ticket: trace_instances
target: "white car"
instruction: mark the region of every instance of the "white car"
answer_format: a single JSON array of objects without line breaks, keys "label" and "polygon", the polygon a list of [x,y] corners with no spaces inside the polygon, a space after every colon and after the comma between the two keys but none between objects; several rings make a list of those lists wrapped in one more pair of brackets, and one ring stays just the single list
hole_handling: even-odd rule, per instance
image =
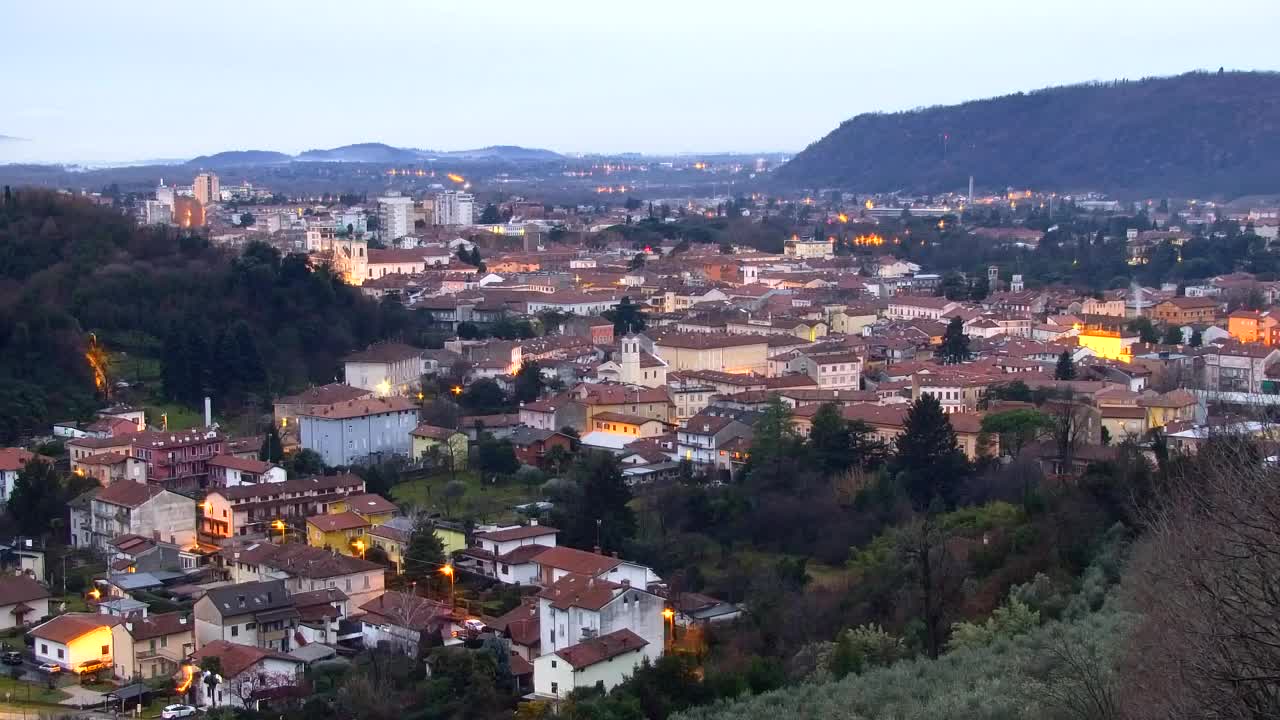
[{"label": "white car", "polygon": [[46,662],[38,666],[38,670],[48,673],[59,673],[63,670],[62,666],[56,663]]},{"label": "white car", "polygon": [[164,720],[171,720],[177,718],[182,718],[196,715],[196,710],[193,706],[178,704],[165,706],[160,716]]}]

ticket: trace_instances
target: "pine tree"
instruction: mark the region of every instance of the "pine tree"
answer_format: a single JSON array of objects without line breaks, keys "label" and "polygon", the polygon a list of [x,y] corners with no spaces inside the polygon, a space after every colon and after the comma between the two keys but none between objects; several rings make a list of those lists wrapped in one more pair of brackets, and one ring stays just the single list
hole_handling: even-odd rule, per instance
[{"label": "pine tree", "polygon": [[1203,343],[1203,336],[1200,329],[1196,327],[1193,331],[1188,344],[1191,347],[1201,347]]},{"label": "pine tree", "polygon": [[577,457],[567,477],[576,484],[578,491],[571,502],[558,503],[553,515],[565,544],[581,548],[590,548],[598,544],[605,550],[619,550],[634,534],[637,526],[634,512],[629,505],[633,495],[624,480],[616,457],[611,453],[595,451],[584,451]]},{"label": "pine tree", "polygon": [[1183,342],[1183,336],[1182,329],[1174,324],[1169,324],[1165,329],[1161,344],[1170,345],[1181,345]]},{"label": "pine tree", "polygon": [[403,561],[403,574],[406,580],[424,583],[437,575],[440,567],[445,561],[445,551],[441,539],[436,535],[433,523],[424,515],[415,520]]},{"label": "pine tree", "polygon": [[1055,379],[1065,381],[1075,380],[1076,376],[1076,370],[1074,361],[1070,353],[1064,348],[1058,359],[1055,371]]},{"label": "pine tree", "polygon": [[902,434],[896,440],[895,470],[914,507],[919,511],[928,510],[937,498],[944,507],[953,507],[958,486],[970,472],[970,464],[958,445],[955,433],[938,400],[930,395],[922,395],[909,409]]},{"label": "pine tree", "polygon": [[970,356],[969,345],[969,339],[963,330],[963,321],[958,317],[953,317],[949,323],[944,334],[940,350],[945,363],[950,364],[956,364],[968,360]]}]

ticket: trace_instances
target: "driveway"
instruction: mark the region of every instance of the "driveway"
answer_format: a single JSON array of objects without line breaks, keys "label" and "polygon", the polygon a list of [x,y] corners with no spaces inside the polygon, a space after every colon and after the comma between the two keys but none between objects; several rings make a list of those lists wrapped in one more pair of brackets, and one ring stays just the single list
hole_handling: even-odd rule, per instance
[{"label": "driveway", "polygon": [[69,698],[59,701],[59,704],[81,708],[99,705],[104,702],[104,693],[88,689],[78,684],[60,686],[59,689],[68,694]]}]

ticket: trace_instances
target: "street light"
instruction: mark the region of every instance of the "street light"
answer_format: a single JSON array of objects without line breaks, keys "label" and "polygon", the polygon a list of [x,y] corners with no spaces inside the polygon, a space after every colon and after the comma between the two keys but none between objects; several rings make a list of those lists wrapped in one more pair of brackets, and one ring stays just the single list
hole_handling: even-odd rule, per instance
[{"label": "street light", "polygon": [[358,539],[353,542],[353,545],[360,554],[360,556],[363,560],[365,557],[366,546],[363,540]]},{"label": "street light", "polygon": [[286,535],[287,526],[282,519],[277,519],[272,522],[271,528],[281,531],[281,545],[285,544],[286,540],[285,533]]},{"label": "street light", "polygon": [[463,391],[463,387],[456,385],[451,388],[451,392],[456,396],[460,396]]},{"label": "street light", "polygon": [[674,622],[675,612],[672,608],[668,607],[662,610],[662,614],[664,621],[670,625],[670,630],[667,639],[667,648],[670,649],[674,642]]},{"label": "street light", "polygon": [[450,582],[450,599],[451,613],[455,603],[455,571],[453,565],[446,564],[438,571],[449,578]]}]

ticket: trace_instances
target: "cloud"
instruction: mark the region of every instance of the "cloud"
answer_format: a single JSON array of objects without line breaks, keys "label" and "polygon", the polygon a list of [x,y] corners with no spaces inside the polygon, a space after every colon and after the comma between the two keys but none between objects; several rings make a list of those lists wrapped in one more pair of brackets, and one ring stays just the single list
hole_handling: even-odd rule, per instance
[{"label": "cloud", "polygon": [[0,134],[0,142],[30,142],[30,139],[21,137],[11,136]]}]

